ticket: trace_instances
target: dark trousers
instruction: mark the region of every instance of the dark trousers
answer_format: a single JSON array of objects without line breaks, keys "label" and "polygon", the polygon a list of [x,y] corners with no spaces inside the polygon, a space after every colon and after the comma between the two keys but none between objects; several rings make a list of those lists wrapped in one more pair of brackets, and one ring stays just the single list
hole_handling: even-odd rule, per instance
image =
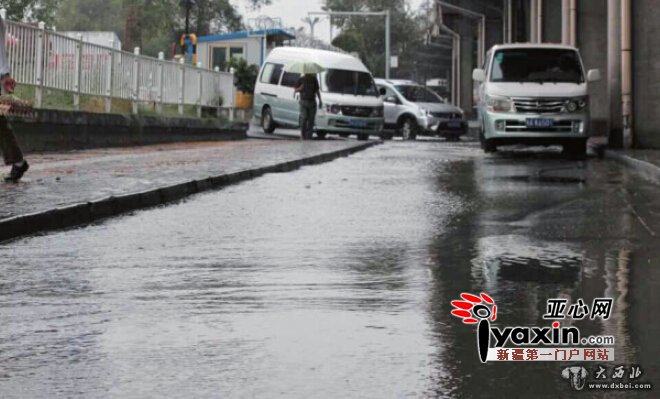
[{"label": "dark trousers", "polygon": [[6,117],[4,116],[0,116],[0,152],[2,152],[5,164],[8,165],[19,162],[23,160],[23,154],[17,142],[16,138]]},{"label": "dark trousers", "polygon": [[300,122],[301,134],[303,139],[311,139],[315,122],[315,118],[317,105],[315,101],[300,101]]}]

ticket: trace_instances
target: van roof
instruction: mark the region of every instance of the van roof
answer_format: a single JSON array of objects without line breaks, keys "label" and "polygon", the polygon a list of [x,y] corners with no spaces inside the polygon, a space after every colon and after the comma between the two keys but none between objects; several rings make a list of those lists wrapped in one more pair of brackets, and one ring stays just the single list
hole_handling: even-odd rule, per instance
[{"label": "van roof", "polygon": [[291,64],[297,62],[314,62],[327,69],[339,69],[359,71],[371,73],[360,60],[348,54],[325,50],[296,47],[277,47],[271,51],[265,62],[279,62],[287,64]]},{"label": "van roof", "polygon": [[378,78],[374,80],[376,84],[380,84],[401,85],[419,85],[418,83],[411,80],[397,79],[386,79]]},{"label": "van roof", "polygon": [[545,49],[549,48],[560,49],[573,50],[577,51],[576,47],[568,45],[556,43],[510,43],[508,44],[499,44],[492,47],[491,50],[512,49],[521,49],[540,48]]}]

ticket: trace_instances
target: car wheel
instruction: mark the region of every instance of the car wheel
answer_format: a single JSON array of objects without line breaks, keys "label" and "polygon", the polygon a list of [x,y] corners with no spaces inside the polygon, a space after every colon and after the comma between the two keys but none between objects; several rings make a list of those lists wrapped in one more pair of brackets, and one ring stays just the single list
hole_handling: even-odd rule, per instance
[{"label": "car wheel", "polygon": [[578,140],[564,145],[564,151],[568,153],[569,157],[576,160],[582,160],[586,158],[587,143],[586,140]]},{"label": "car wheel", "polygon": [[383,140],[391,140],[393,137],[393,133],[389,132],[385,132],[380,134],[380,138]]},{"label": "car wheel", "polygon": [[347,138],[351,135],[348,133],[339,133],[338,135],[343,138]]},{"label": "car wheel", "polygon": [[358,133],[360,134],[357,134],[357,139],[361,141],[365,141],[368,140],[369,136],[369,134],[362,133]]},{"label": "car wheel", "polygon": [[493,141],[494,140],[484,139],[482,146],[483,149],[485,153],[493,153],[497,151],[497,147]]},{"label": "car wheel", "polygon": [[317,138],[321,140],[324,140],[326,138],[327,134],[327,132],[323,131],[317,131],[316,134]]},{"label": "car wheel", "polygon": [[405,140],[415,140],[417,135],[417,123],[413,118],[409,117],[405,117],[401,122],[399,128],[400,133],[404,141]]},{"label": "car wheel", "polygon": [[271,109],[268,107],[264,108],[264,109],[262,113],[261,124],[263,129],[265,133],[272,134],[274,131],[276,126],[275,125],[272,114]]}]

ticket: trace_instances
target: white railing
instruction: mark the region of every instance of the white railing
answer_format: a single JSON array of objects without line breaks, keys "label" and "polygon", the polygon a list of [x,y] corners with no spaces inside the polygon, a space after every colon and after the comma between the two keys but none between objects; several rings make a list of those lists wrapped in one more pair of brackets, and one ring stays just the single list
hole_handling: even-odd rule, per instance
[{"label": "white railing", "polygon": [[155,104],[157,111],[162,113],[162,105],[176,105],[180,114],[184,113],[184,106],[195,106],[200,116],[202,107],[232,109],[234,104],[234,74],[164,60],[162,52],[158,59],[139,55],[139,49],[132,53],[116,50],[110,45],[106,47],[89,43],[44,29],[43,22],[38,27],[6,20],[6,45],[12,74],[18,83],[35,87],[35,107],[40,108],[43,102],[43,89],[53,89],[71,93],[73,97],[74,108],[80,109],[80,95],[96,96],[105,98],[105,111],[110,112],[112,99],[131,100],[133,112],[137,114],[139,103]]}]

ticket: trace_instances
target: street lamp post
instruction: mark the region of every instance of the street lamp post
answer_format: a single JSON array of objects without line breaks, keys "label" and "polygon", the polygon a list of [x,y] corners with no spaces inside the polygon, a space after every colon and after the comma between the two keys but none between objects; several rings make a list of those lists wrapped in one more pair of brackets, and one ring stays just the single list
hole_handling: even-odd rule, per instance
[{"label": "street lamp post", "polygon": [[302,22],[309,24],[311,33],[311,37],[313,40],[314,36],[314,28],[317,23],[320,22],[320,18],[316,17],[315,18],[311,18],[310,16],[307,17],[302,19]]}]

